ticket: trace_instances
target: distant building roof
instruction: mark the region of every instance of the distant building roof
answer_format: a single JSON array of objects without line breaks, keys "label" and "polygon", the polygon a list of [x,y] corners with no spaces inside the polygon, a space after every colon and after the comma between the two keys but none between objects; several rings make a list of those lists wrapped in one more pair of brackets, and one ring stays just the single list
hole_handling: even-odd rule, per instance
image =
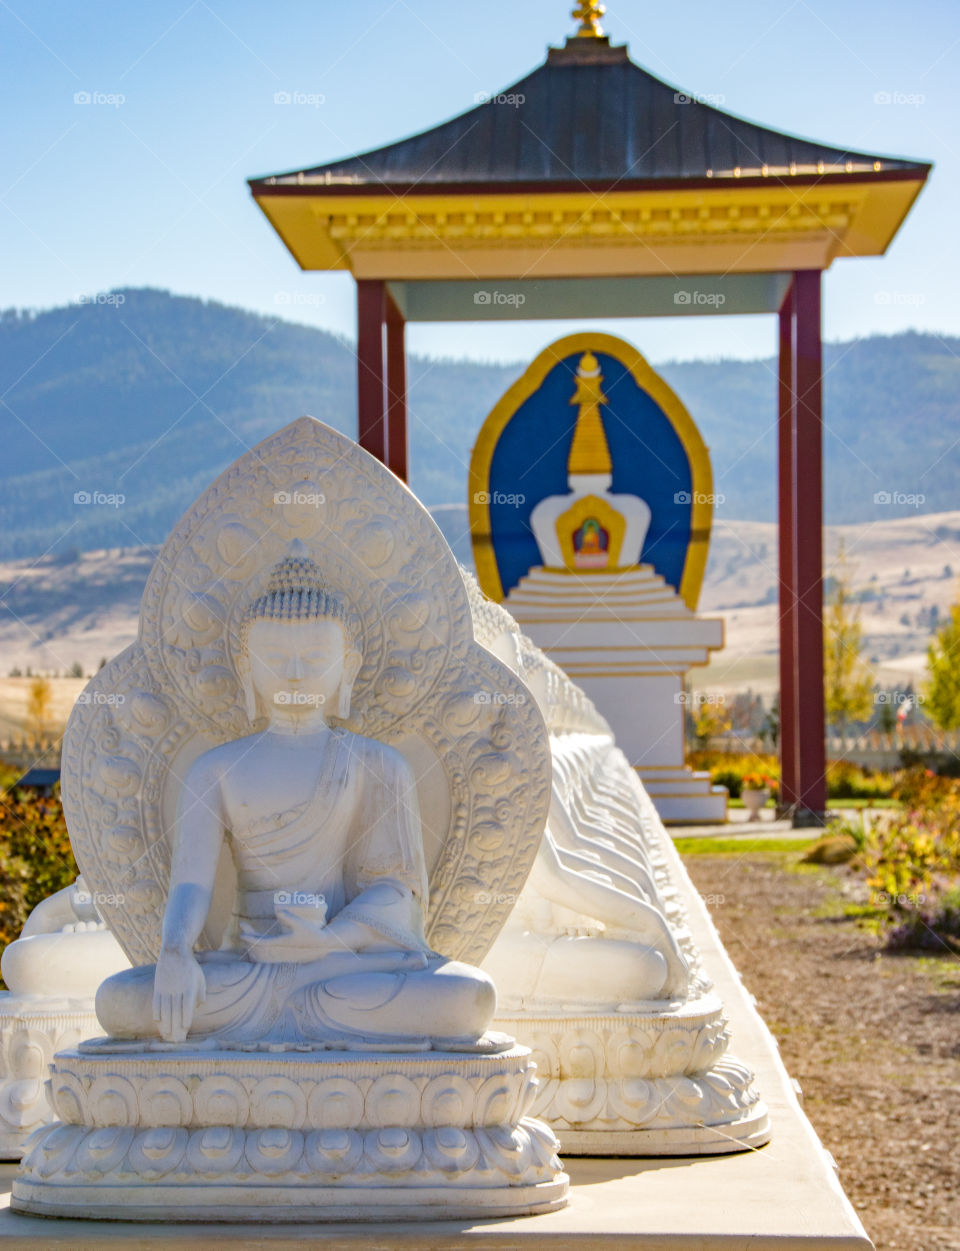
[{"label": "distant building roof", "polygon": [[544,64],[497,96],[438,126],[371,151],[300,170],[249,180],[254,193],[323,187],[355,194],[385,189],[435,191],[520,188],[548,190],[635,189],[733,179],[766,179],[925,178],[931,167],[927,163],[835,147],[791,135],[737,117],[696,96],[678,91],[629,59],[626,48],[610,46],[606,39],[573,39],[564,48],[551,49]]},{"label": "distant building roof", "polygon": [[36,789],[48,793],[60,779],[62,771],[58,768],[49,768],[35,767],[30,769],[16,781],[15,786]]}]

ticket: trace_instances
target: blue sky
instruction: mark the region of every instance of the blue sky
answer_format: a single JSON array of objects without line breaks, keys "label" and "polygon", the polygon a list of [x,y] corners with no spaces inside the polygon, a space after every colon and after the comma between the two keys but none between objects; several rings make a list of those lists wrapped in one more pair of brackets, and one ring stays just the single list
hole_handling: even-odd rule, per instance
[{"label": "blue sky", "polygon": [[[157,285],[354,335],[353,281],[348,275],[301,274],[247,194],[246,177],[315,164],[423,129],[471,106],[476,93],[504,88],[541,62],[547,43],[560,43],[574,28],[568,1],[538,0],[499,6],[422,0],[285,0],[277,5],[240,0],[0,0],[0,83],[6,132],[0,187],[2,306],[50,307],[118,286]],[[937,169],[887,257],[836,263],[826,278],[825,332],[831,339],[917,327],[960,336],[960,221],[960,6],[953,0],[727,0],[655,5],[646,0],[609,0],[604,25],[616,42],[628,41],[633,59],[685,90],[722,97],[722,108],[774,126],[836,144],[936,161]],[[653,359],[767,355],[774,350],[773,318],[706,318],[675,320],[411,327],[408,343],[415,352],[512,361],[531,356],[550,340],[575,329],[600,326],[631,339]],[[305,103],[276,103],[286,93]]]}]

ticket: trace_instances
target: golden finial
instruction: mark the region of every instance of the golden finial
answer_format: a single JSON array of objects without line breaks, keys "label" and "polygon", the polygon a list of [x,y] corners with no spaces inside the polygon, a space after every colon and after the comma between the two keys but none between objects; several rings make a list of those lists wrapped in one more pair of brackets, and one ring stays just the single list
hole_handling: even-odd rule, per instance
[{"label": "golden finial", "polygon": [[568,460],[568,475],[609,475],[612,471],[611,458],[599,408],[600,404],[608,402],[601,386],[603,379],[597,359],[591,351],[582,356],[577,369],[577,381],[576,390],[569,403],[579,405],[579,412]]},{"label": "golden finial", "polygon": [[605,6],[597,0],[582,0],[572,12],[572,16],[581,23],[577,36],[588,38],[601,38],[604,32],[599,24],[600,20],[605,13]]}]

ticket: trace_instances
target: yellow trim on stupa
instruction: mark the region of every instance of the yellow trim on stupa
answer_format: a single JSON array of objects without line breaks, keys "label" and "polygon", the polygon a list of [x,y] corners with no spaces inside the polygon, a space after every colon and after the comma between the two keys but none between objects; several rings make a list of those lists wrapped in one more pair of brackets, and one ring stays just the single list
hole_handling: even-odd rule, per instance
[{"label": "yellow trim on stupa", "polygon": [[494,406],[479,431],[470,462],[468,500],[472,544],[477,577],[484,594],[498,603],[505,598],[492,542],[490,515],[489,475],[494,452],[504,428],[526,400],[540,388],[551,369],[575,353],[602,352],[617,359],[627,369],[639,387],[651,397],[672,424],[686,452],[691,474],[690,537],[679,592],[688,608],[695,612],[706,568],[713,509],[713,478],[708,450],[693,419],[681,400],[634,346],[621,339],[604,333],[583,332],[562,338],[543,350]]}]

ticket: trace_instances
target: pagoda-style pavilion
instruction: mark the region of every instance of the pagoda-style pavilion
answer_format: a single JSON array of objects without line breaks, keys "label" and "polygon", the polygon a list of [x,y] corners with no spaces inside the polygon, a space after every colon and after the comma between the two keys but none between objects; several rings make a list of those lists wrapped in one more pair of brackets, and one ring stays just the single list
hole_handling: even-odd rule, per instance
[{"label": "pagoda-style pavilion", "polygon": [[402,478],[407,474],[404,324],[415,322],[771,313],[779,315],[779,512],[781,801],[798,823],[821,822],[826,806],[822,610],[822,493],[821,274],[836,258],[884,254],[931,171],[930,164],[828,146],[745,121],[666,84],[630,60],[625,46],[612,45],[599,26],[602,5],[588,0],[574,11],[581,28],[529,75],[489,100],[432,129],[372,151],[301,170],[250,180],[252,195],[303,270],[351,270],[358,283],[358,440]]}]

